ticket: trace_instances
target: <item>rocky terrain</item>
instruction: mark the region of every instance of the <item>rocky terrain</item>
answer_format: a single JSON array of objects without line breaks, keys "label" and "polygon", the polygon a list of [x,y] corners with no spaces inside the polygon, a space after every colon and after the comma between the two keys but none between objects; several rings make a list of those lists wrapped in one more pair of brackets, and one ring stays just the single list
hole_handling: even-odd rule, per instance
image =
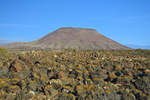
[{"label": "rocky terrain", "polygon": [[146,50],[122,50],[118,51],[110,50],[84,50],[86,51],[80,50],[69,49],[55,50],[47,50],[27,51],[9,52],[4,49],[0,49],[0,100],[150,100],[150,51]]},{"label": "rocky terrain", "polygon": [[32,50],[39,49],[37,50],[46,49],[66,49],[70,48],[84,50],[101,50],[99,49],[108,50],[129,50],[129,48],[118,43],[110,39],[99,33],[94,29],[81,28],[77,28],[65,27],[67,28],[62,28],[58,29],[55,31],[51,33],[50,33],[42,38],[38,40],[31,42],[17,43],[9,44],[1,46],[0,47],[1,47],[13,50]]}]

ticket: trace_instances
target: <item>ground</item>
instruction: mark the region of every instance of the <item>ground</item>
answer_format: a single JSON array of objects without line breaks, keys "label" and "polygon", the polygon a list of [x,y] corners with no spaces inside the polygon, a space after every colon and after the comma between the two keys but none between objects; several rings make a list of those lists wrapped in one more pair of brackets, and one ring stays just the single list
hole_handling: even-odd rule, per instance
[{"label": "ground", "polygon": [[19,51],[9,51],[0,49],[0,100],[150,100],[150,50],[125,50],[123,51],[119,50],[113,51],[115,50],[108,50],[110,51],[104,50],[75,50],[71,49],[55,50]]}]

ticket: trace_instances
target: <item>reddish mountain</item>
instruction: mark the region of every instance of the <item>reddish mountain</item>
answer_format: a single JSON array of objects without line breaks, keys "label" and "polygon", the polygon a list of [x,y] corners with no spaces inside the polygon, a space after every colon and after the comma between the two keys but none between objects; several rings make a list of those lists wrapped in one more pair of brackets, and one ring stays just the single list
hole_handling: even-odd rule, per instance
[{"label": "reddish mountain", "polygon": [[27,49],[31,48],[44,49],[56,49],[69,48],[82,49],[86,50],[87,49],[93,50],[97,49],[112,50],[112,49],[117,50],[128,50],[129,48],[118,43],[110,39],[99,33],[94,29],[76,28],[61,28],[51,33],[40,39],[33,42],[23,43],[21,43],[9,44],[2,47],[13,49]]}]

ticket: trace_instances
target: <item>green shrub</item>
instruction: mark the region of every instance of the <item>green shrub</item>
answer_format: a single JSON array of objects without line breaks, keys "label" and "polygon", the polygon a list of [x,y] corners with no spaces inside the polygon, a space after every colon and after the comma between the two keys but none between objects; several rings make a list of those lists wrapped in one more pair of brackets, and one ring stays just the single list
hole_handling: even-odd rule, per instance
[{"label": "green shrub", "polygon": [[0,57],[6,57],[10,56],[10,54],[8,50],[3,48],[0,48]]}]

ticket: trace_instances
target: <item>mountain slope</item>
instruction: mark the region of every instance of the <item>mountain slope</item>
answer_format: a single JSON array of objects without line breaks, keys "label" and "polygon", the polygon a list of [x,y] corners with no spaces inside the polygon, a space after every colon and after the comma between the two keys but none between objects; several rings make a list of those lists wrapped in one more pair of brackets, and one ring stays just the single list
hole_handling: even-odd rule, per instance
[{"label": "mountain slope", "polygon": [[12,49],[18,48],[16,49],[26,49],[30,48],[43,49],[58,49],[67,48],[84,49],[88,49],[92,50],[95,49],[105,49],[110,50],[114,49],[121,50],[128,50],[129,48],[118,43],[106,37],[101,34],[100,34],[94,29],[77,28],[73,28],[67,27],[69,28],[61,28],[53,32],[38,40],[32,42],[24,43],[18,43],[6,45],[4,47]]}]

